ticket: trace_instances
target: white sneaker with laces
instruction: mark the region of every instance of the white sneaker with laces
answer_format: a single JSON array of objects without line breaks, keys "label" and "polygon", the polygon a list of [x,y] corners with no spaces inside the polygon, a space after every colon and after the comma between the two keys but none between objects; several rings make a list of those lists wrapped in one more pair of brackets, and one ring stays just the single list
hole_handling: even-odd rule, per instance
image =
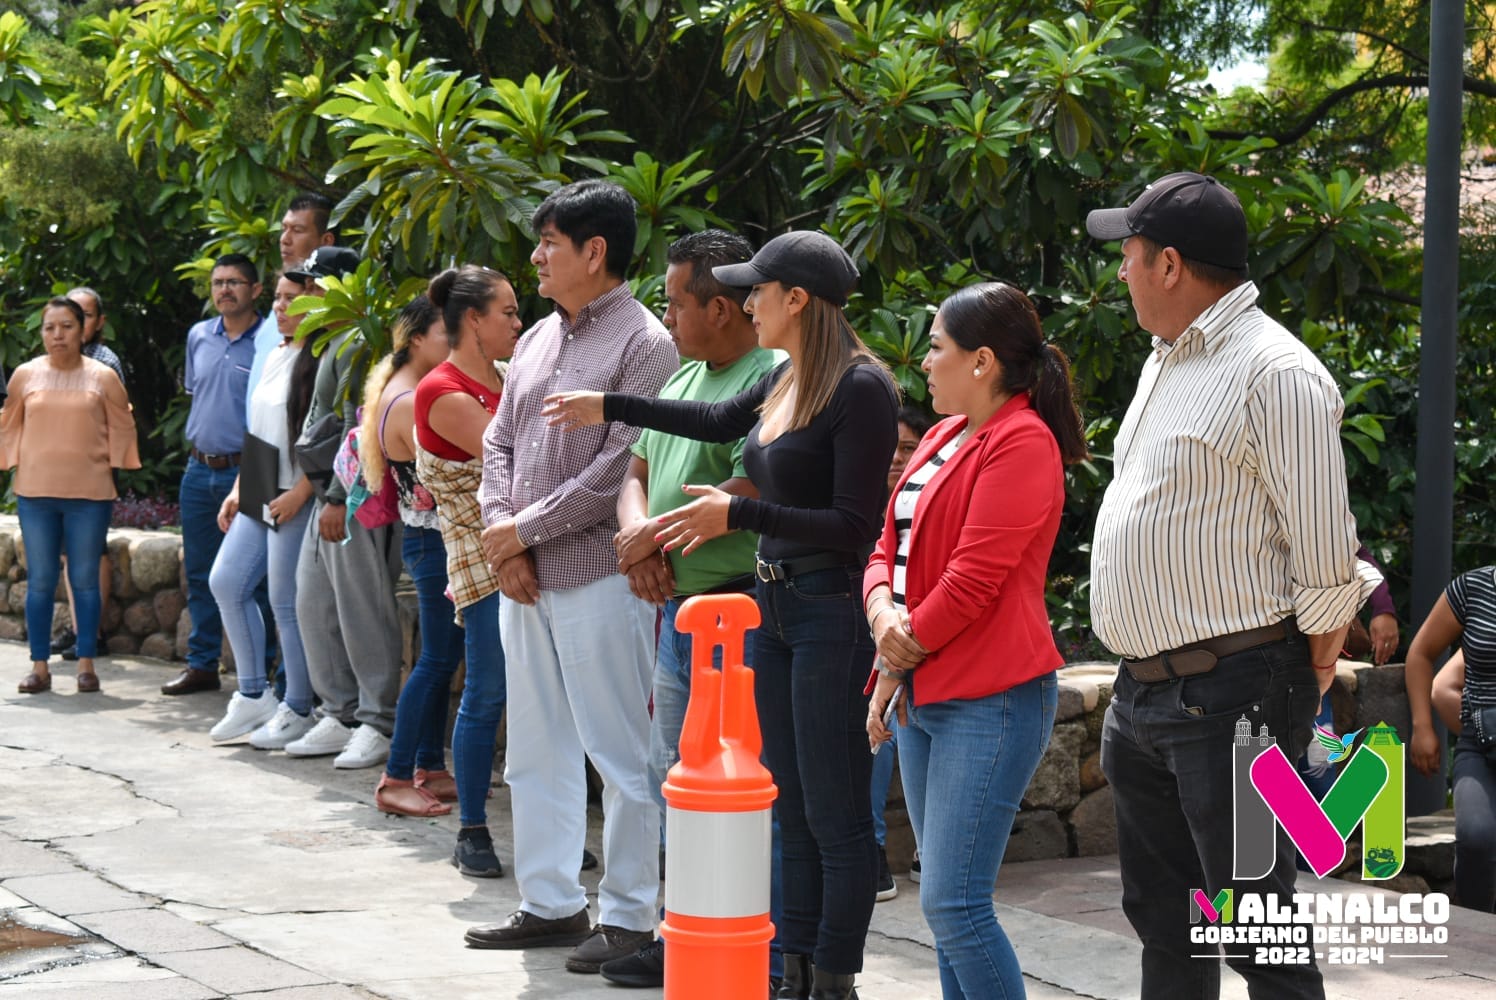
[{"label": "white sneaker with laces", "polygon": [[232,696],[225,715],[210,731],[210,737],[215,741],[221,742],[240,738],[254,731],[274,716],[277,704],[276,699],[263,693],[257,697],[249,697],[237,691]]},{"label": "white sneaker with laces", "polygon": [[284,749],[287,754],[293,756],[322,756],[339,753],[347,746],[352,735],[352,730],[333,717],[324,716],[303,736],[286,744]]},{"label": "white sneaker with laces", "polygon": [[261,750],[282,750],[291,742],[307,734],[317,723],[310,713],[304,716],[297,713],[285,703],[281,702],[272,718],[250,734],[249,741],[250,745]]},{"label": "white sneaker with laces", "polygon": [[389,751],[390,739],[371,726],[366,724],[358,727],[353,733],[345,748],[332,763],[335,768],[346,769],[359,769],[373,767],[386,761]]}]

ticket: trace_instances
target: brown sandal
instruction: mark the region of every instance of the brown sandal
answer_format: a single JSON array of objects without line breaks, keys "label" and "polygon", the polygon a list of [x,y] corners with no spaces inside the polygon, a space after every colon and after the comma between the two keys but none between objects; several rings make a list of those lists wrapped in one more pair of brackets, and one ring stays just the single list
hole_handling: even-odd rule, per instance
[{"label": "brown sandal", "polygon": [[19,693],[30,694],[42,693],[50,691],[52,685],[50,673],[44,677],[32,670],[19,684],[18,689]]},{"label": "brown sandal", "polygon": [[100,683],[97,674],[91,670],[84,672],[79,672],[77,676],[77,691],[80,693],[96,693],[100,691]]},{"label": "brown sandal", "polygon": [[414,773],[414,783],[416,787],[424,790],[440,801],[445,802],[455,802],[458,798],[454,776],[448,770],[428,770],[417,768]]},{"label": "brown sandal", "polygon": [[[388,774],[383,774],[376,789],[375,802],[378,809],[386,813],[423,818],[445,815],[451,813],[451,806],[439,800],[427,790],[415,786],[413,781],[392,779]],[[410,788],[420,796],[423,806],[417,809],[406,807],[390,800],[385,794],[386,790],[400,789]]]}]

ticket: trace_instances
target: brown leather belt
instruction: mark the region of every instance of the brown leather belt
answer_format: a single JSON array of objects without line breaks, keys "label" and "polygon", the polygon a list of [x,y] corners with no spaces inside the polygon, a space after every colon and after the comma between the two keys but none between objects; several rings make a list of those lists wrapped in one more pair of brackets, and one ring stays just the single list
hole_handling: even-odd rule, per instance
[{"label": "brown leather belt", "polygon": [[1122,659],[1122,664],[1132,678],[1141,683],[1154,683],[1206,673],[1213,669],[1219,659],[1274,642],[1286,640],[1296,631],[1296,620],[1291,617],[1274,624],[1198,641],[1145,659]]},{"label": "brown leather belt", "polygon": [[241,457],[240,453],[218,455],[205,453],[194,447],[190,447],[191,456],[211,469],[218,470],[239,466]]}]

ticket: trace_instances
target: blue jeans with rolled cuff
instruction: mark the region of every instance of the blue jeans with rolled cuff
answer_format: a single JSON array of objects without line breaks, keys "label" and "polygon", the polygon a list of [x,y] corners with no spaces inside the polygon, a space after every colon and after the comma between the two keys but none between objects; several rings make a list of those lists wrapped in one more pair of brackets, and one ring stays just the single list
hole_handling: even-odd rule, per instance
[{"label": "blue jeans with rolled cuff", "polygon": [[401,541],[404,566],[416,589],[420,651],[398,699],[386,771],[391,778],[410,781],[416,768],[431,771],[445,770],[445,742],[451,680],[463,655],[464,629],[455,623],[455,607],[446,593],[448,583],[446,554],[440,531],[406,525]]}]

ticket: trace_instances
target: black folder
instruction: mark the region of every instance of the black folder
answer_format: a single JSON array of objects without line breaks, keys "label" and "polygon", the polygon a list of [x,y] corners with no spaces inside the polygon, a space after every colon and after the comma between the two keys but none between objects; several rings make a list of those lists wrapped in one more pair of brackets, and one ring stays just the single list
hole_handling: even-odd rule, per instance
[{"label": "black folder", "polygon": [[247,432],[242,449],[239,480],[240,512],[259,521],[275,531],[277,525],[269,510],[269,503],[281,493],[278,485],[279,469],[279,453],[276,446]]}]

